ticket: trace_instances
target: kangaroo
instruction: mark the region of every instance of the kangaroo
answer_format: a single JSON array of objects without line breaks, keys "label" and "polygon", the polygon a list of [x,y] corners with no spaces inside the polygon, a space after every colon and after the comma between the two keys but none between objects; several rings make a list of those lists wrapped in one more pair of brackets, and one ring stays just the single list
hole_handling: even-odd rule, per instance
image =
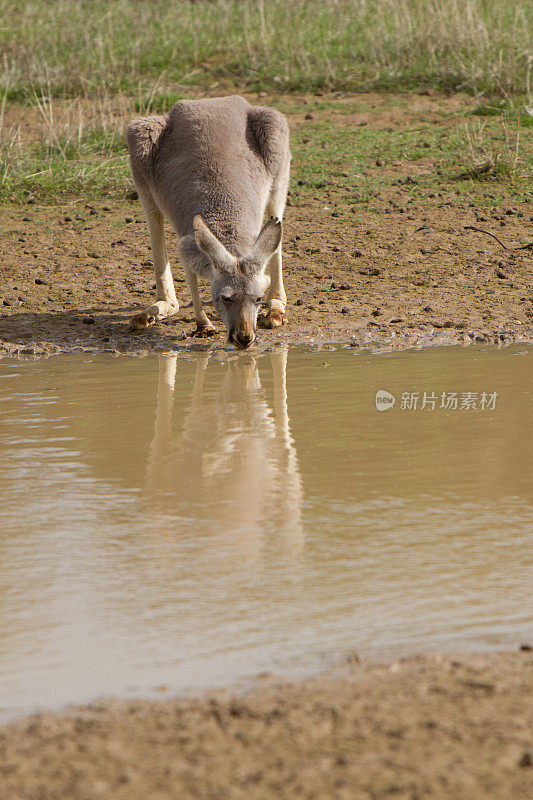
[{"label": "kangaroo", "polygon": [[197,326],[194,336],[211,337],[216,331],[203,309],[198,290],[197,276],[208,278],[211,283],[212,302],[228,332],[228,341],[240,348],[247,348],[255,341],[259,310],[263,300],[267,299],[267,312],[259,317],[259,324],[267,328],[275,328],[283,324],[286,302],[282,273],[282,219],[286,201],[290,167],[289,130],[286,118],[275,109],[251,106],[242,96],[178,101],[167,115],[156,115],[134,120],[128,125],[127,138],[133,176],[146,217],[151,243],[156,282],[156,303],[130,319],[130,330],[140,330],[177,313],[179,308],[167,254],[163,222],[166,216],[180,237],[178,248],[191,293]]}]

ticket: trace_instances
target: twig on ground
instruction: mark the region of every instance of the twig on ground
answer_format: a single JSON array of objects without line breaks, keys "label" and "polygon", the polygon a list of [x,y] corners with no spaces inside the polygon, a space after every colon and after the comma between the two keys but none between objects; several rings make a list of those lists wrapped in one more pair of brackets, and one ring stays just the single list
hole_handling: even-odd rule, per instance
[{"label": "twig on ground", "polygon": [[464,226],[464,230],[470,230],[474,231],[488,235],[494,239],[505,249],[509,251],[513,251],[529,249],[533,249],[533,242],[530,242],[525,245],[519,247],[511,248],[509,247],[503,242],[494,234],[488,231],[472,226]]}]

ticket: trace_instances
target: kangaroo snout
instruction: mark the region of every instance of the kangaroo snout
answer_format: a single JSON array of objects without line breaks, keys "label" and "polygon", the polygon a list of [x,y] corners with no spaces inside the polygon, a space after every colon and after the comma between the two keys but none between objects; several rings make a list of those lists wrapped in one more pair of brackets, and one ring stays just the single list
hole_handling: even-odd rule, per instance
[{"label": "kangaroo snout", "polygon": [[239,348],[244,349],[250,346],[254,342],[256,337],[252,327],[248,325],[240,325],[230,331],[229,337],[229,341],[236,345]]}]

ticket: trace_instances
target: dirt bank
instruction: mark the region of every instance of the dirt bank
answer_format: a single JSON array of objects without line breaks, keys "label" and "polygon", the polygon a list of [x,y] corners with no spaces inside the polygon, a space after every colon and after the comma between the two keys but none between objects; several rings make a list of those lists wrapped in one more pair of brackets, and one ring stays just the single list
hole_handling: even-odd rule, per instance
[{"label": "dirt bank", "polygon": [[[444,342],[533,340],[533,297],[531,291],[531,255],[521,250],[512,259],[485,235],[461,230],[465,224],[476,224],[475,213],[445,208],[408,219],[397,211],[388,214],[385,223],[378,228],[374,216],[361,213],[351,226],[337,222],[319,208],[289,208],[287,212],[284,274],[288,300],[288,323],[281,329],[260,332],[260,343],[322,341],[382,342],[392,347]],[[177,292],[182,307],[178,316],[139,335],[127,331],[130,314],[154,302],[153,277],[146,231],[137,205],[102,205],[89,207],[13,209],[4,213],[4,245],[0,276],[3,306],[0,321],[0,353],[70,350],[74,348],[107,349],[133,353],[148,349],[177,349],[197,341],[186,338],[195,328],[189,293],[180,268],[175,269]],[[505,238],[518,243],[526,234],[527,222],[511,216]],[[212,344],[221,345],[226,341],[222,331]],[[209,288],[204,285],[203,298],[209,303]]]},{"label": "dirt bank", "polygon": [[[456,180],[461,164],[455,131],[476,102],[471,98],[379,95],[375,94],[342,98],[306,97],[255,98],[255,102],[271,102],[287,112],[292,129],[293,179],[285,223],[284,259],[288,325],[260,334],[258,347],[276,342],[343,341],[400,347],[446,342],[533,340],[532,250],[518,248],[533,239],[532,208],[523,191],[511,183]],[[27,204],[2,208],[2,259],[0,265],[0,354],[52,352],[80,348],[133,353],[155,349],[177,349],[196,344],[188,336],[195,328],[188,288],[176,257],[172,258],[178,297],[182,305],[178,316],[141,334],[129,333],[127,323],[132,313],[154,302],[154,281],[147,234],[139,201],[65,199],[63,206],[41,204],[30,196]],[[29,125],[27,135],[36,135],[33,109],[10,109]],[[465,229],[470,225],[496,234],[509,250],[487,234]],[[170,253],[176,253],[176,237],[170,232]],[[222,346],[226,339],[221,332],[212,345]],[[203,298],[209,300],[209,288],[203,285]],[[318,179],[328,169],[326,180]]]},{"label": "dirt bank", "polygon": [[244,696],[220,692],[203,698],[161,701],[114,701],[74,708],[60,715],[42,714],[0,728],[0,795],[3,800],[88,800],[98,798],[158,800],[206,798],[353,800],[359,798],[389,798],[461,800],[525,800],[533,795],[533,658],[530,652],[452,657],[420,656],[384,666],[350,665],[317,678],[279,686],[266,680]]}]

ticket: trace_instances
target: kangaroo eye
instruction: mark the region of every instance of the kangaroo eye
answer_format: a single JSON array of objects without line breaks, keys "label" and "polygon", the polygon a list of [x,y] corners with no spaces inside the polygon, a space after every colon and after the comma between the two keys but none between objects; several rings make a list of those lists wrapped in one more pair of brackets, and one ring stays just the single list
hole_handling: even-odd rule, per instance
[{"label": "kangaroo eye", "polygon": [[233,298],[230,296],[222,296],[222,300],[226,303],[228,304],[231,303]]},{"label": "kangaroo eye", "polygon": [[256,298],[256,304],[261,304],[264,299],[262,295],[261,297]]}]

